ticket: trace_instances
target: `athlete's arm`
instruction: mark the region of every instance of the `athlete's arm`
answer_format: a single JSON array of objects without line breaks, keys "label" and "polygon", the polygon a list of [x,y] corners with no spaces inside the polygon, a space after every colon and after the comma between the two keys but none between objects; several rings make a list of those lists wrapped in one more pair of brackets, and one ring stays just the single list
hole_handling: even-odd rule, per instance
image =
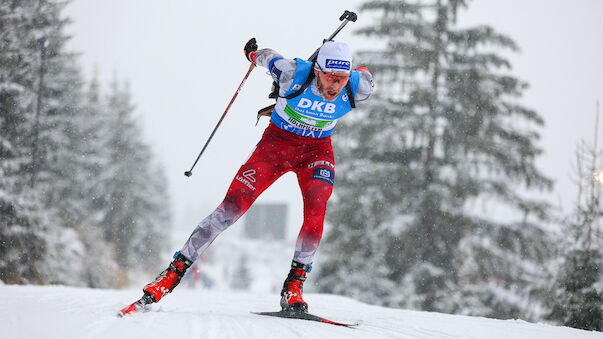
[{"label": "athlete's arm", "polygon": [[[255,39],[251,39],[245,47],[245,54],[249,61],[268,69],[273,79],[280,87],[279,95],[284,96],[291,86],[293,81],[297,65],[296,61],[291,59],[286,59],[279,53],[271,49],[263,49],[257,50],[257,46]],[[361,66],[356,69],[360,76],[358,88],[355,97],[355,101],[362,101],[368,99],[374,88],[373,77],[369,70],[366,66]]]},{"label": "athlete's arm", "polygon": [[261,66],[269,70],[270,74],[275,82],[279,85],[280,89],[279,95],[284,96],[289,89],[293,81],[297,65],[295,60],[283,58],[283,56],[274,50],[266,48],[258,50],[253,54],[253,59],[258,66]]},{"label": "athlete's arm", "polygon": [[366,66],[361,66],[356,69],[360,76],[359,82],[358,89],[355,96],[355,101],[362,101],[368,99],[374,88],[373,77],[369,70]]}]

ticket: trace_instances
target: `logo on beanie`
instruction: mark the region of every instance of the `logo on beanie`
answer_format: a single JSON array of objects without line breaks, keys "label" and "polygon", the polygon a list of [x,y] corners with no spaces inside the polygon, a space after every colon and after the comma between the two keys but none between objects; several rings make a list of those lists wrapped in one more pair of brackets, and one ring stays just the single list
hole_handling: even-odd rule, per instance
[{"label": "logo on beanie", "polygon": [[326,68],[329,69],[333,69],[350,70],[350,61],[333,59],[326,59]]}]

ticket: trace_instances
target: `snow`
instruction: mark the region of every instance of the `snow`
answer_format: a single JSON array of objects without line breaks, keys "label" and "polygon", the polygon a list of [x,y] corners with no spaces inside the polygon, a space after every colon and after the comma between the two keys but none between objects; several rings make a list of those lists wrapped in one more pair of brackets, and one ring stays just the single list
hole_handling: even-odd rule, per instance
[{"label": "snow", "polygon": [[249,313],[255,311],[270,311],[278,309],[278,295],[270,293],[219,291],[199,289],[178,288],[158,304],[154,304],[150,312],[120,318],[116,316],[118,310],[141,295],[140,289],[118,290],[89,289],[59,286],[20,286],[0,284],[0,326],[3,338],[19,339],[42,338],[110,338],[114,339],[123,338],[254,338],[389,338],[452,339],[456,338],[495,339],[524,339],[545,338],[550,339],[603,338],[603,333],[586,331],[542,324],[534,324],[518,320],[496,320],[483,318],[384,308],[365,304],[343,297],[320,294],[307,294],[306,298],[313,313],[338,321],[347,322],[362,320],[362,324],[356,328],[347,328],[301,320],[273,318]]}]

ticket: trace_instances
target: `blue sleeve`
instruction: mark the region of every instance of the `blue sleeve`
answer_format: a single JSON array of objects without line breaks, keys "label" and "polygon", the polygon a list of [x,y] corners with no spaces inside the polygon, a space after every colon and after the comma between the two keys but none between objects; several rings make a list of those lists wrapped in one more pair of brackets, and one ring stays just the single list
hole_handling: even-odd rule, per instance
[{"label": "blue sleeve", "polygon": [[284,58],[280,57],[275,57],[269,62],[269,66],[268,68],[271,74],[273,79],[278,83],[280,82],[280,77],[282,73],[282,71],[275,66],[275,62]]}]

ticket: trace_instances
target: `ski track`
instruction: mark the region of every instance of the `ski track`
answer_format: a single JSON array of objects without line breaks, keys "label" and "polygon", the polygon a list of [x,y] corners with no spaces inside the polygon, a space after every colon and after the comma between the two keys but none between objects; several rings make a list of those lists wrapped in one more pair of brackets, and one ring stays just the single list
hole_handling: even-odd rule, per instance
[{"label": "ski track", "polygon": [[274,318],[250,313],[261,311],[278,311],[279,295],[238,292],[181,289],[175,291],[159,303],[152,306],[151,311],[122,318],[117,317],[118,310],[142,295],[139,289],[122,291],[89,289],[58,286],[18,286],[0,285],[0,326],[2,338],[19,339],[55,338],[60,339],[83,338],[98,339],[143,338],[147,339],[184,338],[188,339],[207,338],[266,338],[324,338],[331,339],[346,338],[444,339],[547,339],[594,338],[603,339],[603,334],[541,324],[534,324],[518,320],[501,320],[392,309],[368,305],[346,298],[328,295],[308,294],[306,298],[310,305],[311,312],[336,321],[348,322],[363,321],[359,327],[349,328],[303,320]]}]

